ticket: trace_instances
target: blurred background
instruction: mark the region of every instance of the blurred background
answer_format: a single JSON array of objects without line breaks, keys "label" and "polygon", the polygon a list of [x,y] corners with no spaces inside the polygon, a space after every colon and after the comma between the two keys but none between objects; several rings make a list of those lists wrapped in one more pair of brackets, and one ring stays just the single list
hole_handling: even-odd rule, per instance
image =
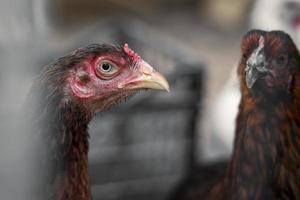
[{"label": "blurred background", "polygon": [[296,43],[300,45],[300,0],[221,0],[125,0],[2,0],[0,4],[0,126],[1,130],[0,149],[0,198],[6,199],[14,191],[13,182],[17,174],[13,178],[8,173],[16,163],[22,165],[19,161],[20,155],[18,149],[22,144],[22,130],[15,128],[13,117],[17,116],[34,78],[44,65],[74,49],[92,43],[107,43],[122,44],[126,42],[148,62],[168,77],[171,84],[170,94],[152,92],[140,94],[123,105],[94,119],[90,126],[91,142],[89,158],[93,193],[94,199],[112,200],[117,199],[149,199],[153,200],[168,199],[179,183],[199,165],[228,159],[231,152],[234,129],[234,121],[239,100],[238,82],[235,71],[240,56],[239,47],[242,36],[251,28],[270,29],[282,29],[291,34]]}]

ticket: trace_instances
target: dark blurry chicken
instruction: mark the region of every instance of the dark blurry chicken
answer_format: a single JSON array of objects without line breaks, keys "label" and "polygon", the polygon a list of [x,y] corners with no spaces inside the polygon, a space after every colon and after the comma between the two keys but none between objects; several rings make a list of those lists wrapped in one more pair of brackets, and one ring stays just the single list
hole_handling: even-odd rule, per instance
[{"label": "dark blurry chicken", "polygon": [[236,131],[233,154],[225,177],[212,191],[212,197],[217,197],[221,199],[300,199],[300,173],[299,169],[300,157],[300,62],[299,53],[295,45],[289,36],[283,32],[279,31],[268,32],[255,30],[249,32],[244,38],[241,46],[242,52],[242,58],[239,66],[238,73],[240,78],[242,95],[236,125]]},{"label": "dark blurry chicken", "polygon": [[[235,138],[233,154],[224,177],[220,180],[211,188],[210,192],[197,193],[186,189],[186,195],[182,199],[300,199],[300,81],[300,58],[298,50],[290,37],[282,31],[275,31],[267,32],[258,30],[254,30],[246,34],[241,44],[242,56],[238,69],[238,73],[240,80],[240,87],[242,96],[237,117]],[[207,179],[207,183],[211,185],[211,181],[215,181],[214,174],[211,174],[212,179]],[[203,191],[202,187],[206,188],[207,184],[203,183],[203,185],[199,185],[197,190]],[[219,171],[213,173],[222,173]],[[196,195],[189,195],[192,193]]]},{"label": "dark blurry chicken", "polygon": [[[222,157],[230,157],[231,152],[232,152],[234,136],[235,122],[241,95],[239,89],[239,82],[235,72],[236,67],[238,63],[237,63],[232,66],[232,72],[226,82],[222,84],[222,90],[217,91],[217,95],[214,101],[208,110],[208,116],[211,123],[207,125],[209,130],[206,134],[204,138],[209,138],[202,142],[202,150],[203,148],[205,153],[204,157],[211,160]],[[298,48],[300,47],[300,0],[255,0],[252,10],[249,17],[249,23],[250,29],[275,30],[282,30],[289,34]],[[216,143],[221,143],[220,147],[216,149]]]},{"label": "dark blurry chicken", "polygon": [[[38,191],[34,187],[35,193],[33,199],[78,200],[87,200],[91,198],[88,174],[88,125],[95,114],[108,109],[140,90],[147,89],[156,89],[169,90],[168,84],[164,77],[154,70],[149,64],[144,61],[125,44],[123,47],[110,45],[91,45],[85,48],[81,48],[61,58],[46,66],[34,85],[32,91],[33,96],[31,100],[33,112],[33,124],[30,131],[43,142],[36,150],[41,161],[42,169],[39,166],[36,173],[44,179],[38,181]],[[33,145],[38,145],[33,141]]]}]

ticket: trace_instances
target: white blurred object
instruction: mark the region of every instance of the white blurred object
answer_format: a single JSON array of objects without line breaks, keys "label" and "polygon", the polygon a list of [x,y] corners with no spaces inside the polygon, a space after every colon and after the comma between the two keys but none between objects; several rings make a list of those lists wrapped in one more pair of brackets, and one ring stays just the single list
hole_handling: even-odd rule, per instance
[{"label": "white blurred object", "polygon": [[203,140],[201,145],[203,153],[202,158],[203,161],[210,161],[228,157],[230,156],[232,148],[232,142],[234,138],[235,120],[238,110],[238,105],[240,100],[239,83],[235,67],[232,71],[229,78],[225,84],[221,91],[217,96],[216,100],[212,103],[210,108],[207,114],[207,121],[208,122],[204,123],[209,125],[208,130],[205,131],[209,133],[203,136]]},{"label": "white blurred object", "polygon": [[240,99],[239,82],[237,76],[236,70],[234,69],[222,90],[219,95],[216,102],[214,104],[211,115],[212,119],[212,123],[214,128],[213,132],[216,134],[221,134],[220,138],[222,143],[224,143],[225,151],[220,152],[226,157],[231,151],[233,138],[234,140],[235,122],[236,116],[238,112],[238,106]]},{"label": "white blurred object", "polygon": [[[218,159],[221,157],[229,157],[231,153],[233,144],[235,125],[235,121],[238,109],[238,106],[240,99],[239,83],[236,72],[236,66],[235,64],[233,72],[218,96],[216,97],[216,101],[212,104],[209,115],[209,136],[205,136],[204,152],[203,156],[205,160],[211,160]],[[250,29],[275,30],[282,30],[290,34],[299,49],[300,46],[300,0],[259,0],[255,3],[250,19]],[[217,149],[216,147],[216,140],[219,144]]]},{"label": "white blurred object", "polygon": [[251,15],[250,22],[251,27],[256,29],[273,30],[282,30],[290,34],[293,39],[296,43],[299,49],[300,41],[300,0],[258,0],[254,6],[253,11]]}]

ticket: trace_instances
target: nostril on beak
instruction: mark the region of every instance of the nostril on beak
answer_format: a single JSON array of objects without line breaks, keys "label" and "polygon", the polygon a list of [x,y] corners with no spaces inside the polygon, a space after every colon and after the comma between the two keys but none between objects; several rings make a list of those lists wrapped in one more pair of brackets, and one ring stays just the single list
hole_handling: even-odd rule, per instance
[{"label": "nostril on beak", "polygon": [[270,71],[268,68],[266,63],[264,62],[260,62],[262,63],[258,63],[260,64],[256,66],[256,69],[261,73],[269,73]]},{"label": "nostril on beak", "polygon": [[246,62],[246,67],[245,69],[246,71],[252,69],[256,69],[258,72],[263,73],[269,72],[269,70],[267,64],[263,55],[258,55],[257,57],[249,59],[247,63]]},{"label": "nostril on beak", "polygon": [[255,68],[260,72],[262,72],[266,70],[264,63],[259,63]]}]

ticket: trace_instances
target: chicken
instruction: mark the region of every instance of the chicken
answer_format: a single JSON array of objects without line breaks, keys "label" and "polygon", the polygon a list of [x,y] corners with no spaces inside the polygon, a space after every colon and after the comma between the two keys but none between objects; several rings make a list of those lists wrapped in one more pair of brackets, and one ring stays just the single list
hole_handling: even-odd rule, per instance
[{"label": "chicken", "polygon": [[[32,126],[30,130],[35,137],[40,137],[31,143],[35,146],[33,151],[37,152],[35,162],[40,162],[38,167],[32,167],[32,171],[35,170],[34,175],[39,177],[37,183],[30,189],[34,196],[32,199],[79,200],[86,200],[91,198],[88,174],[88,125],[95,114],[102,112],[108,109],[141,90],[148,89],[169,90],[169,85],[165,78],[155,70],[137,54],[130,49],[126,43],[123,47],[106,44],[99,45],[97,44],[81,48],[63,57],[56,60],[47,66],[45,68],[37,79],[31,91],[31,96],[27,102],[32,105],[28,108],[33,111]],[[36,143],[40,143],[39,147]],[[29,162],[33,162],[32,158]]]},{"label": "chicken", "polygon": [[299,85],[300,77],[300,56],[295,44],[289,36],[283,32],[279,31],[274,31],[268,32],[255,30],[248,33],[244,38],[242,44],[242,52],[243,56],[238,70],[241,84],[241,92],[242,96],[237,120],[234,147],[234,151],[224,184],[228,189],[228,197],[235,199],[247,198],[264,199],[276,198],[277,199],[300,199],[300,176],[299,172],[300,154],[299,141],[300,143],[300,113],[297,111],[300,109],[299,96],[300,89]]},{"label": "chicken", "polygon": [[[240,81],[241,99],[236,124],[234,147],[233,154],[229,163],[227,169],[214,166],[216,170],[211,172],[206,167],[200,170],[210,173],[209,178],[202,182],[194,183],[198,187],[182,188],[179,193],[182,198],[172,198],[182,200],[203,199],[300,199],[300,103],[300,56],[296,46],[288,35],[281,31],[273,31],[269,32],[258,30],[254,30],[249,32],[244,36],[241,47],[242,55],[238,69],[238,74]],[[223,176],[220,180],[216,180],[215,174]],[[206,188],[211,186],[211,190]]]},{"label": "chicken", "polygon": [[300,154],[300,148],[298,142],[300,142],[300,113],[297,111],[300,109],[299,96],[300,89],[299,85],[300,77],[300,59],[298,50],[290,37],[282,31],[274,31],[268,32],[256,30],[249,32],[244,38],[242,44],[242,57],[238,72],[240,78],[242,95],[237,120],[233,155],[225,178],[213,191],[216,195],[218,190],[224,191],[223,195],[230,199],[300,199],[300,176],[299,172]]},{"label": "chicken", "polygon": [[[241,99],[236,124],[236,129],[234,145],[234,151],[225,178],[212,191],[212,197],[217,196],[221,199],[300,199],[300,176],[299,172],[300,154],[300,106],[299,102],[300,94],[300,56],[295,44],[287,34],[281,31],[273,31],[269,32],[257,30],[253,30],[246,34],[241,44],[242,56],[238,70],[238,74],[240,79]],[[221,197],[220,191],[224,192]]]},{"label": "chicken", "polygon": [[[230,74],[228,79],[218,94],[209,110],[208,121],[212,124],[208,124],[209,130],[205,136],[206,140],[202,144],[202,150],[204,148],[205,158],[210,160],[215,160],[221,157],[229,158],[232,152],[234,136],[235,119],[239,102],[241,95],[239,89],[239,83],[235,71],[238,62],[232,66],[232,73]],[[250,29],[277,30],[282,30],[288,33],[292,38],[299,49],[300,45],[300,0],[256,0],[249,18]],[[216,143],[221,143],[220,147],[216,149]]]}]

